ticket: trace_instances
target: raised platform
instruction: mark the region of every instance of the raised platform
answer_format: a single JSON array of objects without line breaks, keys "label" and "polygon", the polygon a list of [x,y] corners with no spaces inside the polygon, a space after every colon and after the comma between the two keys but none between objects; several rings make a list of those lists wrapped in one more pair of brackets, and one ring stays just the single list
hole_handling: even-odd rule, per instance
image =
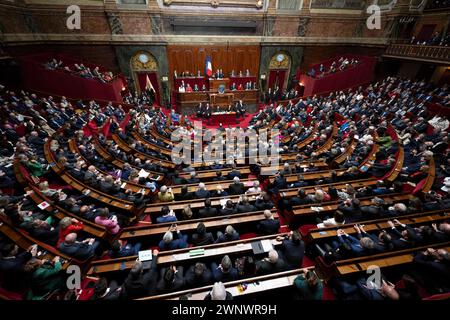
[{"label": "raised platform", "polygon": [[[202,92],[193,92],[185,93],[175,92],[174,94],[176,102],[176,109],[178,113],[185,115],[190,115],[195,113],[199,103],[210,103],[210,95],[215,95],[219,101],[220,99],[220,94],[217,93],[217,91],[206,91]],[[226,90],[224,95],[232,93],[233,95],[232,103],[235,103],[242,99],[244,105],[256,105],[258,98],[258,94],[259,90],[235,90],[237,91]]]}]

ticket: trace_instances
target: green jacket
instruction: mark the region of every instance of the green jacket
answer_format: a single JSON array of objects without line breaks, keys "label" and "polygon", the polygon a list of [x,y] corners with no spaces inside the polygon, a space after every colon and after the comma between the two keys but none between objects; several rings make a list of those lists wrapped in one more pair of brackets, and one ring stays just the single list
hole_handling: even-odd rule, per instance
[{"label": "green jacket", "polygon": [[58,274],[62,269],[62,265],[59,261],[53,265],[51,264],[45,264],[40,267],[34,271],[31,277],[31,288],[27,295],[27,299],[32,300],[41,300],[43,296],[52,291],[56,289],[61,288],[64,283],[64,278]]},{"label": "green jacket", "polygon": [[30,175],[37,177],[39,177],[43,175],[44,174],[44,170],[41,164],[37,162],[27,162],[26,165],[27,167],[30,171]]},{"label": "green jacket", "polygon": [[294,284],[303,300],[322,300],[323,292],[323,286],[322,281],[318,281],[316,286],[312,288],[308,285],[307,281],[302,274],[298,276],[294,279]]}]

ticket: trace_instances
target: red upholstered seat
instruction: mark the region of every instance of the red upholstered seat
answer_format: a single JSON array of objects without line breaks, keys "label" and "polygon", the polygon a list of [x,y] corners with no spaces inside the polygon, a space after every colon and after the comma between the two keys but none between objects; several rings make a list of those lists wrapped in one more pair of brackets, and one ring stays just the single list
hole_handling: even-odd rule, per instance
[{"label": "red upholstered seat", "polygon": [[424,186],[426,182],[426,179],[424,179],[420,181],[416,186],[412,192],[413,195],[415,195],[421,191]]}]

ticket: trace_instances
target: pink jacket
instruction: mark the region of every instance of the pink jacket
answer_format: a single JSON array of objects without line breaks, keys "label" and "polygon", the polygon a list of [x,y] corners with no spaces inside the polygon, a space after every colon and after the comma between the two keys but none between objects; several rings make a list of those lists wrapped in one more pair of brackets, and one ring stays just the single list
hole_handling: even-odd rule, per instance
[{"label": "pink jacket", "polygon": [[105,226],[108,232],[112,234],[116,234],[119,232],[120,228],[120,227],[117,222],[104,217],[98,216],[95,219],[95,223],[99,225]]}]

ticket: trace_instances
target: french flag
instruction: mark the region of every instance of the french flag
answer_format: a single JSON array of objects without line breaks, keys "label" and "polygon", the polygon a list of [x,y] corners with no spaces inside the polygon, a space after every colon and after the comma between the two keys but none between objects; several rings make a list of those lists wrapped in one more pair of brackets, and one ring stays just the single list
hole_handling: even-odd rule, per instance
[{"label": "french flag", "polygon": [[206,68],[205,72],[208,77],[211,77],[213,73],[211,58],[209,57],[210,56],[206,57]]}]

